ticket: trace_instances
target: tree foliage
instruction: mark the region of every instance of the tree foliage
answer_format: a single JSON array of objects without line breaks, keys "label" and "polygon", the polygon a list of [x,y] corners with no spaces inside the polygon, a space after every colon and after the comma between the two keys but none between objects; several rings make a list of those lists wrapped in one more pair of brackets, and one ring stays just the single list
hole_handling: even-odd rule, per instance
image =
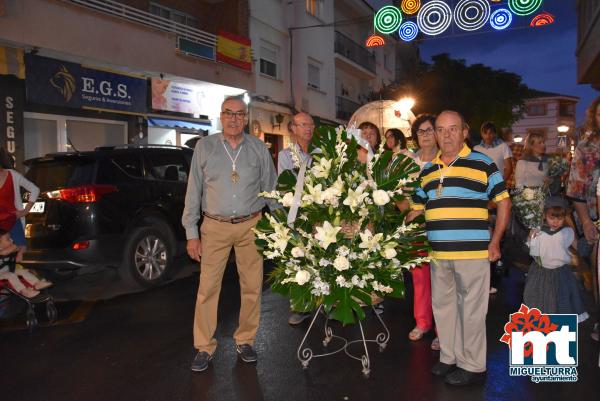
[{"label": "tree foliage", "polygon": [[414,109],[415,114],[426,112],[437,114],[444,110],[449,109],[461,112],[470,126],[472,133],[478,133],[480,125],[486,121],[493,121],[497,127],[509,127],[523,115],[524,101],[528,94],[529,90],[519,75],[502,70],[495,69],[481,64],[466,65],[465,59],[453,59],[447,54],[441,54],[432,57],[433,64],[421,63],[414,76],[408,77],[405,81],[385,87],[380,92],[372,94],[373,99],[396,99],[406,96],[412,96],[417,100]]}]

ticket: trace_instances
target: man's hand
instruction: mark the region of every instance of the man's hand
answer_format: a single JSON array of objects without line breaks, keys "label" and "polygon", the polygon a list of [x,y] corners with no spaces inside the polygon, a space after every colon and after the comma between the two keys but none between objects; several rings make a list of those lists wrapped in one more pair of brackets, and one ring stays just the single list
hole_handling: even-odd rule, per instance
[{"label": "man's hand", "polygon": [[490,241],[488,248],[488,252],[489,256],[488,257],[490,262],[494,262],[500,259],[501,257],[500,245],[499,242],[494,241]]},{"label": "man's hand", "polygon": [[406,216],[406,220],[405,218],[406,223],[410,223],[411,222],[417,217],[423,213],[423,211],[421,210],[411,210]]},{"label": "man's hand", "polygon": [[583,229],[584,235],[588,243],[592,244],[593,243],[597,241],[599,236],[597,228],[591,220],[586,220],[583,224]]},{"label": "man's hand", "polygon": [[186,250],[190,258],[198,262],[200,262],[202,251],[201,241],[198,237],[194,239],[189,239],[187,242]]}]

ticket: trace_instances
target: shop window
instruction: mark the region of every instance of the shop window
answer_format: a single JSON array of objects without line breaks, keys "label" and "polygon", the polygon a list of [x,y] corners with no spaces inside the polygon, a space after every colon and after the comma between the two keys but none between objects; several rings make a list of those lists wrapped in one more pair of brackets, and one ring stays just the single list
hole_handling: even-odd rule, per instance
[{"label": "shop window", "polygon": [[260,73],[274,78],[278,78],[278,59],[279,49],[275,46],[261,40],[260,51]]},{"label": "shop window", "polygon": [[187,183],[188,173],[188,167],[180,151],[152,151],[146,153],[144,156],[148,165],[147,169],[150,177],[160,180]]},{"label": "shop window", "polygon": [[315,89],[320,89],[321,64],[315,60],[309,59],[308,66],[308,86]]},{"label": "shop window", "polygon": [[543,116],[547,114],[547,109],[546,104],[541,103],[539,104],[530,104],[526,106],[526,114],[529,116]]}]

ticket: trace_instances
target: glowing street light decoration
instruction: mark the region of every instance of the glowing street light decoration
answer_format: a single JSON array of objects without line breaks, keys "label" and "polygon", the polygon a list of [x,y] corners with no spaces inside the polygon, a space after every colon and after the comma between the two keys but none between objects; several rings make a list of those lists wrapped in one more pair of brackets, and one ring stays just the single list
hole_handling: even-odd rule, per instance
[{"label": "glowing street light decoration", "polygon": [[508,6],[511,11],[515,14],[521,16],[526,16],[532,14],[539,9],[543,1],[544,0],[508,0]]},{"label": "glowing street light decoration", "polygon": [[551,24],[555,22],[555,18],[553,15],[546,12],[542,12],[534,17],[531,22],[530,25],[532,27],[537,27]]},{"label": "glowing street light decoration", "polygon": [[496,10],[491,14],[490,19],[490,23],[493,28],[497,30],[503,30],[507,28],[511,25],[512,21],[512,14],[509,10],[504,8],[501,8]]},{"label": "glowing street light decoration", "polygon": [[366,47],[376,47],[385,45],[385,41],[383,37],[379,36],[380,35],[372,34],[366,41]]},{"label": "glowing street light decoration", "polygon": [[432,0],[422,6],[417,17],[417,23],[420,31],[427,35],[434,36],[443,33],[450,25],[452,21],[452,11],[449,5],[443,1],[439,0]]},{"label": "glowing street light decoration", "polygon": [[421,1],[419,0],[402,0],[401,9],[405,14],[410,15],[414,14],[420,9],[421,5]]},{"label": "glowing street light decoration", "polygon": [[409,42],[416,38],[418,34],[419,30],[418,25],[411,21],[407,21],[402,24],[400,28],[398,33],[401,39],[407,42]]},{"label": "glowing street light decoration", "polygon": [[460,0],[454,9],[453,15],[455,23],[459,28],[465,31],[473,31],[481,28],[488,22],[490,15],[490,6],[487,0]]},{"label": "glowing street light decoration", "polygon": [[391,33],[397,30],[400,26],[402,22],[402,13],[397,7],[389,5],[391,6],[385,6],[378,10],[374,18],[374,25],[376,30],[382,33],[387,34]]}]

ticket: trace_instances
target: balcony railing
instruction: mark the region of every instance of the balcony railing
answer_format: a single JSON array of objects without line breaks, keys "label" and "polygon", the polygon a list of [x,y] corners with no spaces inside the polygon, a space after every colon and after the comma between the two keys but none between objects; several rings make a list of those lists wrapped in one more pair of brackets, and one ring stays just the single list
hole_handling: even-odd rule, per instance
[{"label": "balcony railing", "polygon": [[361,105],[350,100],[337,96],[336,99],[336,118],[343,120],[349,120],[353,114]]},{"label": "balcony railing", "polygon": [[77,4],[83,6],[130,21],[136,22],[163,31],[174,33],[180,38],[205,46],[216,48],[216,35],[161,17],[150,13],[113,0],[64,0],[64,1]]},{"label": "balcony railing", "polygon": [[346,36],[336,30],[335,35],[335,41],[334,46],[335,52],[345,57],[368,70],[374,73],[376,70],[375,55],[370,52],[366,49]]}]

